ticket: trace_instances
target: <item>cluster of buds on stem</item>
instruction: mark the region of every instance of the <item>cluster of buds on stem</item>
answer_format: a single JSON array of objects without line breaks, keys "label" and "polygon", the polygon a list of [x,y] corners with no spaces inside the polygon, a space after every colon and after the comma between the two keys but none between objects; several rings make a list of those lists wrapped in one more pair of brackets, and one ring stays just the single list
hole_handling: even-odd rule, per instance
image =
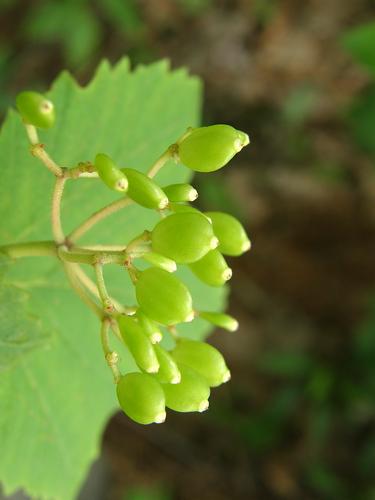
[{"label": "cluster of buds on stem", "polygon": [[[160,186],[153,178],[167,160],[172,159],[195,171],[212,172],[225,166],[249,141],[248,135],[228,125],[214,125],[189,130],[166,150],[146,174],[133,168],[120,166],[106,153],[100,152],[92,160],[92,171],[108,188],[125,196],[130,202],[158,212],[161,218],[151,231],[146,231],[126,245],[121,262],[128,271],[135,289],[137,304],[132,308],[122,307],[108,295],[102,269],[105,260],[86,259],[88,253],[84,253],[75,261],[74,247],[65,251],[65,260],[72,264],[91,263],[95,268],[97,279],[96,289],[102,305],[102,340],[105,357],[114,374],[120,406],[130,418],[141,424],[160,423],[166,419],[166,408],[180,412],[201,412],[208,409],[210,389],[230,380],[230,372],[221,353],[210,344],[181,337],[178,333],[178,324],[194,321],[196,316],[228,331],[235,331],[239,325],[233,317],[220,312],[200,311],[185,283],[173,274],[179,266],[188,266],[198,279],[211,287],[222,287],[233,275],[224,256],[238,256],[250,249],[250,241],[241,223],[232,216],[221,212],[201,212],[190,204],[198,197],[197,189],[186,183]],[[55,115],[52,103],[36,92],[22,92],[17,99],[17,106],[26,126],[48,128],[53,125]],[[111,327],[128,349],[139,370],[132,373],[119,373],[117,353],[110,350],[108,334]],[[163,337],[167,335],[173,338],[174,347],[170,350],[163,348]],[[149,266],[142,270],[136,266],[137,259],[143,260]],[[74,179],[79,177],[75,169]]]}]

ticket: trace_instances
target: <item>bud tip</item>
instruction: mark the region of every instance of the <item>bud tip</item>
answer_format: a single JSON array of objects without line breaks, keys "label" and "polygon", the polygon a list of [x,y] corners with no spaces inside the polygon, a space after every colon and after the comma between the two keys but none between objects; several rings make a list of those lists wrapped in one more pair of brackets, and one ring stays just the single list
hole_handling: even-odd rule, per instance
[{"label": "bud tip", "polygon": [[223,376],[222,381],[224,383],[228,382],[231,378],[231,374],[229,370],[226,370]]},{"label": "bud tip", "polygon": [[150,339],[152,343],[152,344],[156,344],[161,342],[162,338],[162,334],[160,332],[156,331],[151,334]]},{"label": "bud tip", "polygon": [[209,402],[208,400],[204,400],[199,404],[198,409],[199,412],[203,412],[207,410],[209,406]]},{"label": "bud tip", "polygon": [[128,183],[126,179],[122,178],[124,179],[119,179],[116,184],[116,187],[118,191],[126,191],[128,187]]},{"label": "bud tip", "polygon": [[232,275],[232,269],[228,267],[228,268],[224,270],[222,275],[224,280],[227,281],[231,279]]},{"label": "bud tip", "polygon": [[155,417],[154,423],[155,423],[159,424],[164,422],[166,419],[166,412],[164,412],[166,411],[162,412]]},{"label": "bud tip", "polygon": [[185,322],[189,322],[193,321],[193,320],[195,316],[194,311],[192,311],[186,316],[185,321]]},{"label": "bud tip", "polygon": [[172,384],[179,384],[181,381],[181,374],[179,373],[174,375],[170,382]]},{"label": "bud tip", "polygon": [[48,113],[52,111],[54,106],[52,102],[48,100],[44,100],[41,107],[41,111],[45,113]]},{"label": "bud tip", "polygon": [[160,363],[155,363],[151,365],[147,368],[146,372],[147,371],[149,373],[156,373],[158,372],[160,367],[159,364]]},{"label": "bud tip", "polygon": [[251,246],[251,244],[250,240],[247,240],[247,241],[243,243],[242,248],[241,247],[242,252],[246,252],[246,251],[250,250]]},{"label": "bud tip", "polygon": [[236,320],[234,318],[230,326],[229,330],[233,332],[238,330],[239,326],[239,322]]},{"label": "bud tip", "polygon": [[213,236],[210,242],[210,248],[213,249],[217,248],[218,244],[219,246],[219,241],[217,237]]},{"label": "bud tip", "polygon": [[198,193],[196,189],[192,188],[190,191],[188,198],[188,201],[195,201],[198,197]]},{"label": "bud tip", "polygon": [[164,209],[168,206],[169,202],[169,201],[167,197],[163,197],[160,201],[158,207],[160,209]]},{"label": "bud tip", "polygon": [[167,268],[168,272],[172,273],[176,271],[177,269],[177,265],[175,261],[171,261],[170,264],[169,262]]}]

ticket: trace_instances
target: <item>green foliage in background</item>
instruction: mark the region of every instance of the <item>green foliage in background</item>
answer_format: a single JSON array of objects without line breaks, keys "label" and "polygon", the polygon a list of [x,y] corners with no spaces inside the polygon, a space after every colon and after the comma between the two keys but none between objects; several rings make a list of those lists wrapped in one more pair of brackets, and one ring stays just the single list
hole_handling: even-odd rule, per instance
[{"label": "green foliage in background", "polygon": [[[21,340],[17,362],[2,374],[0,393],[2,408],[0,415],[0,476],[7,494],[23,487],[32,497],[71,500],[75,497],[90,464],[99,451],[101,433],[108,418],[117,408],[110,374],[102,356],[97,322],[73,294],[57,261],[47,259],[24,259],[8,269],[1,282],[2,304],[12,308],[22,306],[22,315],[10,314],[2,309],[0,339],[7,342],[9,332],[21,327],[25,335]],[[48,97],[55,103],[57,118],[55,128],[41,134],[41,138],[58,162],[65,166],[73,166],[83,159],[92,160],[97,151],[106,151],[119,163],[144,171],[174,139],[199,120],[200,102],[200,85],[197,79],[189,77],[184,70],[170,72],[166,61],[130,71],[128,60],[124,59],[113,68],[106,62],[102,63],[93,80],[84,88],[79,87],[68,73],[63,73],[54,83]],[[52,185],[51,176],[28,151],[28,143],[19,115],[10,110],[1,132],[0,140],[1,180],[0,187],[1,243],[50,238],[48,207]],[[94,238],[87,236],[86,243],[101,240],[110,243],[127,241],[155,223],[156,216],[136,205],[111,217],[111,221],[99,224]],[[113,194],[104,186],[93,185],[89,179],[77,188],[73,183],[67,189],[63,209],[69,231],[94,211],[113,199]],[[188,270],[181,276],[204,309],[220,309],[224,294],[199,283]],[[128,304],[135,300],[126,273],[113,273],[111,292]],[[190,175],[187,169],[170,162],[159,176],[162,184],[187,181]],[[184,325],[184,333],[196,338],[203,337],[209,327],[197,321],[193,325]],[[133,368],[123,347],[118,345],[124,371]],[[32,337],[34,350],[28,352]]]},{"label": "green foliage in background", "polygon": [[[360,95],[356,97],[349,111],[348,122],[355,140],[361,148],[372,156],[375,156],[375,136],[374,132],[375,114],[375,81]],[[351,54],[354,59],[369,72],[373,79],[375,76],[375,22],[371,22],[356,27],[347,32],[342,39],[342,44]]]}]

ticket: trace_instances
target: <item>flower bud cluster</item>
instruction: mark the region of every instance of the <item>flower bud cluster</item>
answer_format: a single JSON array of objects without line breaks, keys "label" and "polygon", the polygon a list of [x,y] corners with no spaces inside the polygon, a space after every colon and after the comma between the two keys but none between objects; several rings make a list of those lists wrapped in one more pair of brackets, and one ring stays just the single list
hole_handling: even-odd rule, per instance
[{"label": "flower bud cluster", "polygon": [[[138,309],[134,316],[120,316],[118,322],[122,338],[133,357],[140,371],[122,375],[117,384],[117,396],[123,411],[132,419],[141,424],[160,423],[166,419],[166,409],[182,412],[204,412],[209,406],[210,389],[230,380],[230,372],[221,353],[209,343],[178,337],[178,324],[193,321],[197,316],[229,331],[237,330],[238,324],[235,319],[223,313],[198,311],[187,286],[173,274],[179,265],[187,265],[202,282],[214,287],[221,287],[233,276],[224,256],[238,256],[250,249],[250,241],[241,223],[230,215],[220,212],[203,213],[189,204],[198,197],[197,191],[188,184],[177,184],[161,187],[147,176],[133,169],[121,168],[128,181],[127,196],[142,206],[160,211],[162,218],[145,238],[139,238],[129,244],[134,259],[140,258],[152,265],[143,271],[137,270],[133,276]],[[228,126],[218,125],[193,130],[178,146],[177,153],[182,163],[195,170],[206,171],[216,170],[226,164],[238,150],[249,142],[246,135]],[[168,351],[159,343],[163,338],[163,330],[173,332],[175,345],[173,349]],[[137,251],[137,242],[143,242]]]},{"label": "flower bud cluster", "polygon": [[[107,294],[103,276],[97,266],[99,296],[107,307],[102,325],[115,323],[120,337],[134,359],[139,371],[123,374],[114,369],[118,400],[123,411],[132,419],[140,424],[161,423],[166,419],[166,409],[182,412],[202,412],[209,407],[210,389],[230,380],[230,372],[221,353],[208,343],[179,337],[178,324],[193,321],[197,316],[230,332],[238,328],[237,320],[223,313],[199,310],[199,304],[193,304],[192,294],[182,280],[173,274],[179,265],[186,265],[204,283],[213,287],[223,286],[233,275],[224,256],[238,256],[250,249],[250,241],[241,223],[230,215],[220,212],[203,213],[189,204],[199,196],[194,187],[186,183],[161,186],[152,178],[152,168],[147,175],[135,169],[119,167],[107,154],[98,153],[90,167],[90,173],[98,177],[110,189],[120,193],[140,206],[157,211],[162,216],[151,232],[147,231],[127,244],[125,264],[134,285],[137,302],[133,315],[114,309],[110,298]],[[166,151],[165,158],[176,160],[194,171],[209,172],[220,169],[249,142],[248,135],[227,125],[213,125],[189,130]],[[40,94],[27,91],[17,97],[17,107],[27,127],[49,128],[54,124],[55,116],[53,104]],[[106,360],[113,369],[119,357],[108,349],[106,337],[102,337]],[[173,336],[174,346],[171,351],[163,348],[163,336],[167,332]],[[142,271],[134,263],[141,258],[148,266]]]}]

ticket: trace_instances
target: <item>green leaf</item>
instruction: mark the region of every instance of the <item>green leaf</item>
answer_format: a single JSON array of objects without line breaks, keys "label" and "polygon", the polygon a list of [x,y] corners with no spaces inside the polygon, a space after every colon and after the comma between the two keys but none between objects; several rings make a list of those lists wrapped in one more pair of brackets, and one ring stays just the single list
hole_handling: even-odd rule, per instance
[{"label": "green leaf", "polygon": [[7,284],[5,276],[10,265],[10,261],[7,257],[0,255],[0,323],[1,327],[0,334],[0,374],[13,365],[28,352],[45,344],[49,337],[39,317],[29,311],[28,298],[29,294],[20,288],[12,284]]},{"label": "green leaf", "polygon": [[375,22],[373,21],[368,23],[358,26],[345,33],[342,39],[342,42],[344,46],[352,55],[355,59],[357,61],[368,69],[373,74],[375,74]]},{"label": "green leaf", "polygon": [[[75,499],[89,465],[98,454],[102,430],[109,416],[118,409],[110,371],[105,364],[100,346],[98,321],[73,293],[58,262],[52,257],[33,257],[19,260],[7,273],[7,282],[28,292],[30,309],[42,318],[43,328],[54,333],[48,350],[35,349],[2,375],[0,386],[1,411],[0,416],[0,475],[7,495],[22,486],[32,497],[65,500]],[[128,61],[123,60],[113,68],[106,62],[102,63],[90,85],[80,88],[68,73],[63,73],[55,82],[48,96],[54,102],[56,110],[56,124],[50,131],[41,133],[41,140],[56,161],[65,166],[72,166],[83,160],[93,160],[98,151],[106,152],[121,166],[146,170],[168,145],[190,126],[197,126],[200,104],[200,84],[183,70],[170,72],[166,61],[130,71]],[[0,229],[0,244],[30,240],[52,239],[48,214],[53,183],[52,175],[28,152],[28,144],[20,118],[13,110],[9,112],[0,136],[0,214],[2,222]],[[67,233],[94,211],[119,197],[94,179],[68,182],[63,205],[63,227]],[[150,230],[158,217],[149,210],[134,205],[103,222],[82,241],[89,243],[125,243],[146,228]],[[105,269],[111,292],[123,303],[134,303],[134,291],[125,272],[114,265]],[[224,294],[201,285],[184,271],[183,278],[192,290],[193,299],[207,307],[220,309]],[[170,162],[156,178],[162,185],[189,181],[189,174],[185,168]],[[195,321],[183,331],[196,337],[207,333],[207,326]],[[121,353],[122,367],[129,370],[132,366],[125,352]]]}]

